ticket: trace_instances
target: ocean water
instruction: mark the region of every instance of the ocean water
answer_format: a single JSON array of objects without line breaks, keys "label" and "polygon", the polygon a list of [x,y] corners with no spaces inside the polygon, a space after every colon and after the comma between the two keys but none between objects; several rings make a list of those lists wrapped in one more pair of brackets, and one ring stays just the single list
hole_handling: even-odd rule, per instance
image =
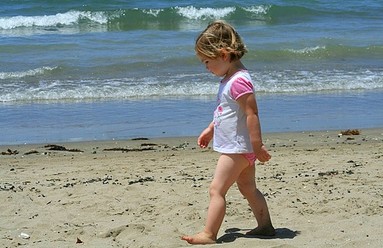
[{"label": "ocean water", "polygon": [[0,144],[12,144],[117,139],[140,137],[186,136],[195,135],[210,122],[219,80],[206,71],[195,56],[194,41],[199,32],[212,20],[223,19],[233,24],[243,38],[249,50],[242,60],[250,71],[258,91],[257,96],[261,114],[263,132],[324,130],[383,127],[383,15],[383,0],[322,1],[318,0],[228,1],[124,1],[120,0],[72,1],[15,0],[2,3],[0,15]]}]

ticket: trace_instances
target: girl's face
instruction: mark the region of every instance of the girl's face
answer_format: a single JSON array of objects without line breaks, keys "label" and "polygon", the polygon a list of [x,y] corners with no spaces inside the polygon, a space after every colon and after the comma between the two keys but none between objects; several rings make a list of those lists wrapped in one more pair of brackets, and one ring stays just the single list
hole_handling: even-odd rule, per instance
[{"label": "girl's face", "polygon": [[206,69],[215,75],[220,77],[224,77],[227,73],[229,69],[230,63],[225,54],[221,54],[223,55],[216,57],[218,58],[210,58],[200,54],[197,54],[197,55],[201,61],[206,67]]}]

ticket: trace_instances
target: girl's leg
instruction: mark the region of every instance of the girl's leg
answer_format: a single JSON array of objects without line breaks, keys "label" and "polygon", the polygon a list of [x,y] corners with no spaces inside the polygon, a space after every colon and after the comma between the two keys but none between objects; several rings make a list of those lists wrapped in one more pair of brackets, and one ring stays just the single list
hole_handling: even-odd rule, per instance
[{"label": "girl's leg", "polygon": [[266,201],[262,193],[256,188],[255,177],[255,166],[249,166],[244,169],[240,175],[237,180],[237,184],[239,189],[242,194],[247,200],[257,221],[258,225],[256,228],[246,234],[252,235],[256,235],[271,236],[275,235],[275,230],[272,224],[269,212]]},{"label": "girl's leg", "polygon": [[218,232],[225,215],[226,205],[225,196],[228,190],[238,178],[242,170],[248,166],[248,162],[242,155],[234,154],[222,154],[219,158],[213,180],[209,188],[210,200],[207,216],[206,224],[203,232],[197,234],[193,236],[185,236],[181,238],[192,244],[207,244],[216,242]]}]

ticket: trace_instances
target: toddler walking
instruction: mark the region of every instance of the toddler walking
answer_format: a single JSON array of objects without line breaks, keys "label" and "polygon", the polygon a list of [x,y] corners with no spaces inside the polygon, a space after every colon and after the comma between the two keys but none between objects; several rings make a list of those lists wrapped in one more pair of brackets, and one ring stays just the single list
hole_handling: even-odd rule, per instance
[{"label": "toddler walking", "polygon": [[209,25],[198,37],[195,44],[195,48],[197,56],[210,72],[217,76],[222,78],[217,97],[217,106],[214,112],[214,119],[198,138],[198,145],[205,149],[213,138],[213,149],[221,154],[218,160],[214,176],[209,189],[210,201],[205,226],[203,231],[192,236],[185,236],[181,238],[191,244],[209,244],[216,243],[218,233],[225,215],[226,205],[225,196],[230,187],[236,182],[240,192],[247,200],[257,221],[258,226],[247,233],[249,235],[256,235],[271,236],[275,235],[275,230],[272,224],[268,208],[264,196],[256,187],[255,178],[255,160],[257,159],[262,162],[268,161],[271,157],[267,149],[263,144],[254,87],[249,73],[240,60],[247,50],[239,35],[232,26],[223,21],[215,21]]}]

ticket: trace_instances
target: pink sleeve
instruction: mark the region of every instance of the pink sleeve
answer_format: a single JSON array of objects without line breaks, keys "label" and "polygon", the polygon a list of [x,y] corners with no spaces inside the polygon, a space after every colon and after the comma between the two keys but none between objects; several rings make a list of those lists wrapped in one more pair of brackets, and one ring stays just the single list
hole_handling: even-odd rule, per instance
[{"label": "pink sleeve", "polygon": [[252,83],[248,80],[244,78],[239,77],[232,83],[231,87],[230,92],[233,98],[236,100],[240,97],[244,95],[249,93],[253,93],[253,87]]}]

